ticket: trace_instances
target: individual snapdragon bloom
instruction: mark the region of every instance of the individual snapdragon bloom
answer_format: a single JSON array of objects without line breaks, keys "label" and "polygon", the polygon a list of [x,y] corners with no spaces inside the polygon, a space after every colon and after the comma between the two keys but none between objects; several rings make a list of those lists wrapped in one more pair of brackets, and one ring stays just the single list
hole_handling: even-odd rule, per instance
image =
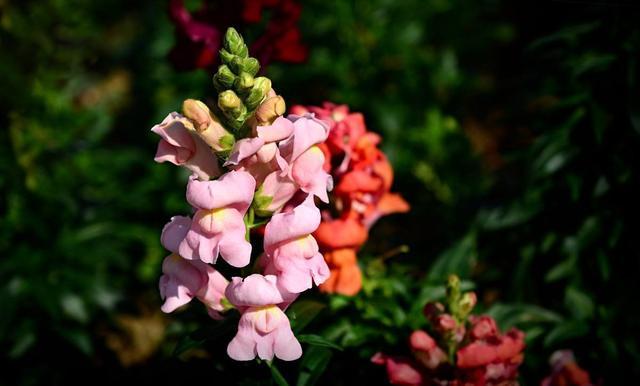
[{"label": "individual snapdragon bloom", "polygon": [[232,359],[240,361],[253,360],[256,356],[264,360],[272,360],[274,356],[282,360],[289,361],[298,359],[303,353],[300,344],[292,332],[288,318],[283,310],[294,300],[296,295],[286,292],[279,287],[276,276],[253,274],[245,278],[234,277],[226,290],[226,296],[230,303],[238,309],[242,315],[239,322],[237,333],[227,347],[227,353]]},{"label": "individual snapdragon bloom", "polygon": [[372,363],[385,366],[389,382],[393,385],[416,386],[423,385],[425,380],[423,375],[416,362],[408,358],[387,355],[382,353],[376,353],[371,359]]},{"label": "individual snapdragon bloom", "polygon": [[352,296],[359,292],[362,286],[362,274],[357,262],[356,251],[366,241],[368,234],[363,224],[354,217],[348,215],[344,218],[338,219],[324,219],[314,234],[321,248],[324,252],[324,256],[331,273],[331,277],[320,286],[321,292],[336,293]]},{"label": "individual snapdragon bloom", "polygon": [[291,210],[275,214],[266,225],[264,239],[265,260],[263,264],[267,273],[277,275],[279,284],[288,291],[294,293],[300,293],[312,287],[312,283],[319,285],[326,281],[330,273],[328,266],[319,251],[318,245],[312,234],[317,228],[320,222],[320,213],[313,201],[313,196],[309,195],[302,203]]},{"label": "individual snapdragon bloom", "polygon": [[206,263],[215,263],[219,255],[233,267],[243,267],[249,264],[251,252],[251,244],[245,239],[246,229],[243,218],[252,201],[255,185],[255,180],[249,173],[242,171],[232,171],[225,174],[216,181],[199,181],[192,176],[187,187],[187,200],[196,210],[189,230],[179,247],[179,254],[187,259],[198,259]]},{"label": "individual snapdragon bloom", "polygon": [[225,277],[211,266],[198,260],[187,260],[178,255],[178,246],[185,236],[191,224],[189,217],[175,216],[163,229],[161,239],[162,245],[173,253],[165,258],[162,265],[162,275],[159,282],[160,295],[164,302],[161,308],[163,312],[169,313],[191,301],[194,297],[201,301],[206,306],[210,316],[216,320],[222,317],[220,313],[225,310],[222,301],[228,282]]},{"label": "individual snapdragon bloom", "polygon": [[425,368],[432,370],[436,368],[447,361],[447,357],[444,351],[439,347],[434,339],[427,333],[421,330],[417,330],[412,333],[409,340],[411,349],[417,361],[419,361]]},{"label": "individual snapdragon bloom", "polygon": [[208,180],[216,177],[221,174],[217,158],[210,147],[197,135],[192,123],[185,117],[175,112],[171,112],[160,124],[154,126],[151,131],[157,134],[161,137],[154,160],[160,163],[165,162],[169,162],[179,166],[183,166],[195,173],[197,177],[203,180]]},{"label": "individual snapdragon bloom", "polygon": [[328,204],[329,200],[327,192],[333,188],[333,179],[324,169],[325,160],[323,151],[317,146],[326,140],[330,128],[323,122],[317,119],[311,114],[301,116],[289,115],[288,119],[293,122],[294,128],[292,136],[279,144],[280,153],[289,166],[288,174],[302,191],[316,196]]},{"label": "individual snapdragon bloom", "polygon": [[253,175],[259,185],[265,180],[266,176],[274,172],[281,172],[277,174],[283,174],[282,170],[287,167],[287,162],[280,156],[277,143],[291,136],[293,129],[293,123],[285,118],[277,117],[272,124],[264,126],[257,126],[255,130],[256,136],[242,139],[236,143],[225,165],[231,167],[235,170],[244,170]]}]

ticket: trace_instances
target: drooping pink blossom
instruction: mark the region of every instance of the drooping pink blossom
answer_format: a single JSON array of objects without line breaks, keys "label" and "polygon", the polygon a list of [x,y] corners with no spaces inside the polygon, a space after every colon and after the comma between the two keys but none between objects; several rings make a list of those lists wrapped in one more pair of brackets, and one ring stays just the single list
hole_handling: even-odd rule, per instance
[{"label": "drooping pink blossom", "polygon": [[172,112],[159,124],[154,126],[151,131],[157,134],[161,137],[154,160],[160,163],[165,162],[169,162],[179,166],[183,166],[195,173],[201,180],[208,180],[216,177],[220,174],[220,170],[216,156],[211,149],[195,132],[192,124],[187,118],[176,112]]},{"label": "drooping pink blossom", "polygon": [[240,361],[253,360],[256,356],[264,360],[271,360],[275,357],[287,361],[298,359],[302,354],[301,346],[291,330],[290,323],[283,309],[297,296],[281,290],[274,275],[265,275],[253,274],[245,278],[234,277],[226,290],[226,297],[242,314],[239,323],[237,333],[227,347],[227,353],[232,359]]},{"label": "drooping pink blossom", "polygon": [[164,227],[161,238],[162,245],[173,253],[165,258],[162,265],[163,274],[160,279],[159,284],[160,293],[164,303],[161,308],[162,312],[170,313],[179,307],[188,303],[195,297],[199,299],[206,306],[210,316],[215,319],[221,318],[220,312],[225,309],[221,303],[228,281],[216,270],[207,264],[197,260],[186,260],[178,255],[178,245],[185,236],[189,228],[191,221],[188,217],[176,216]]},{"label": "drooping pink blossom", "polygon": [[320,222],[320,213],[313,201],[313,196],[309,195],[302,203],[291,210],[274,215],[267,225],[265,231],[264,243],[266,272],[276,274],[281,285],[288,291],[294,293],[299,293],[311,288],[313,283],[320,285],[329,277],[330,273],[328,266],[319,251],[318,245],[315,239],[311,234],[316,230]]},{"label": "drooping pink blossom", "polygon": [[243,218],[252,201],[255,187],[255,180],[249,173],[242,171],[230,171],[215,181],[200,181],[192,177],[187,185],[187,200],[193,207],[197,209],[190,228],[179,248],[180,255],[187,259],[199,259],[206,263],[215,263],[219,255],[233,267],[244,267],[250,262],[251,244],[245,239],[246,229]]},{"label": "drooping pink blossom", "polygon": [[304,192],[312,194],[318,197],[323,201],[328,203],[327,191],[332,189],[332,178],[323,168],[325,160],[323,152],[315,146],[325,141],[329,132],[329,127],[323,122],[317,119],[311,114],[306,114],[302,116],[291,115],[287,118],[293,122],[293,134],[279,145],[280,153],[289,166],[288,174]]}]

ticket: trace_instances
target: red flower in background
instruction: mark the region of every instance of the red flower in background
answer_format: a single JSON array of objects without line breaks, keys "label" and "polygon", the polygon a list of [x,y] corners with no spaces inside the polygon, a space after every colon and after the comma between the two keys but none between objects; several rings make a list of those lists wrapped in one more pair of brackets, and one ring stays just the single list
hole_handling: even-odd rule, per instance
[{"label": "red flower in background", "polygon": [[589,373],[581,368],[577,363],[571,350],[560,350],[553,353],[550,359],[550,364],[552,368],[552,373],[541,382],[541,386],[593,386]]},{"label": "red flower in background", "polygon": [[222,34],[229,26],[240,27],[258,23],[262,20],[263,10],[269,9],[272,13],[263,33],[249,49],[264,67],[271,61],[278,61],[298,63],[304,61],[307,56],[307,48],[301,43],[300,34],[297,24],[302,7],[294,0],[247,0],[214,2],[204,1],[199,9],[193,13],[186,9],[183,0],[170,0],[169,7],[170,18],[175,25],[176,43],[168,56],[177,69],[190,70],[198,68],[213,69],[216,65]]},{"label": "red flower in background", "polygon": [[373,363],[385,366],[388,378],[391,384],[400,385],[423,385],[456,386],[470,385],[481,386],[502,386],[517,385],[518,366],[523,362],[524,332],[513,328],[503,335],[499,330],[494,319],[488,316],[469,316],[476,302],[476,296],[472,292],[460,294],[458,277],[449,278],[447,293],[447,304],[430,303],[425,306],[424,313],[430,325],[431,334],[422,330],[414,331],[408,340],[412,356],[402,357],[377,353],[371,359]]},{"label": "red flower in background", "polygon": [[325,170],[332,175],[335,187],[331,194],[331,207],[322,211],[322,224],[314,234],[319,243],[324,256],[331,270],[331,278],[320,286],[321,291],[354,296],[361,288],[362,282],[361,272],[357,264],[356,253],[368,238],[368,231],[380,217],[392,213],[409,211],[409,205],[401,196],[390,192],[393,180],[393,170],[384,153],[377,147],[380,142],[380,135],[367,131],[362,113],[351,113],[346,105],[337,105],[326,101],[322,106],[294,106],[290,109],[292,114],[314,113],[316,117],[327,123],[330,128],[329,137],[321,148],[325,155]]}]

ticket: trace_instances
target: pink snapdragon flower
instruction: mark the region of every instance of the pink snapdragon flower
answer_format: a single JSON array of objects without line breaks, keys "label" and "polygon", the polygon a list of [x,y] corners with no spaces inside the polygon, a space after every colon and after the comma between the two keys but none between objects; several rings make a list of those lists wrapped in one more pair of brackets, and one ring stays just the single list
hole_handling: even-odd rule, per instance
[{"label": "pink snapdragon flower", "polygon": [[288,291],[294,293],[299,293],[311,288],[313,283],[319,285],[326,281],[330,275],[329,269],[319,250],[317,242],[311,234],[318,228],[320,221],[320,212],[314,203],[312,194],[308,196],[302,203],[291,210],[274,215],[266,226],[264,240],[264,246],[265,254],[263,258],[266,273],[277,275],[280,284]]},{"label": "pink snapdragon flower", "polygon": [[286,168],[288,163],[280,156],[277,143],[291,136],[293,129],[293,123],[284,117],[279,117],[274,120],[273,124],[264,126],[257,126],[255,130],[256,136],[239,140],[234,147],[225,166],[230,166],[237,170],[243,170],[247,171],[253,175],[259,185],[264,181],[266,176],[271,173]]},{"label": "pink snapdragon flower", "polygon": [[415,358],[424,366],[428,369],[432,370],[436,368],[441,364],[447,362],[447,357],[444,351],[440,348],[432,337],[426,332],[421,330],[417,330],[412,333],[409,340],[410,346]]},{"label": "pink snapdragon flower", "polygon": [[292,136],[280,143],[280,153],[289,165],[288,173],[302,191],[315,195],[327,204],[329,201],[327,191],[332,189],[333,185],[331,176],[324,169],[325,157],[323,152],[317,145],[325,141],[329,133],[329,128],[327,124],[315,118],[313,114],[307,114],[300,116],[290,114],[287,118],[293,122],[294,128]]},{"label": "pink snapdragon flower", "polygon": [[219,272],[209,265],[197,260],[185,260],[177,254],[179,244],[186,234],[192,222],[188,217],[176,216],[163,228],[161,239],[162,245],[173,253],[165,258],[162,265],[162,275],[159,282],[160,293],[164,303],[160,309],[164,312],[169,313],[188,303],[195,297],[199,299],[206,306],[210,316],[216,320],[222,317],[220,313],[225,309],[222,303],[228,282]]},{"label": "pink snapdragon flower", "polygon": [[379,352],[374,355],[371,359],[371,362],[378,365],[384,365],[386,369],[389,382],[393,385],[397,385],[414,386],[423,385],[425,380],[423,375],[419,369],[419,367],[412,359],[387,355]]},{"label": "pink snapdragon flower", "polygon": [[198,136],[191,122],[187,118],[176,112],[172,112],[159,124],[154,126],[151,131],[157,134],[161,137],[154,160],[160,163],[165,162],[169,162],[179,166],[183,166],[195,173],[197,177],[203,180],[208,180],[216,177],[221,174],[217,158],[210,147]]},{"label": "pink snapdragon flower", "polygon": [[227,299],[242,313],[239,323],[237,333],[227,347],[227,353],[232,359],[240,361],[252,360],[257,356],[264,360],[272,360],[274,356],[282,360],[289,361],[297,359],[303,354],[300,344],[293,334],[288,318],[283,311],[294,299],[296,295],[288,293],[279,288],[276,277],[272,275],[263,276],[258,274],[253,274],[245,278],[234,277],[226,290]]},{"label": "pink snapdragon flower", "polygon": [[245,239],[246,229],[243,218],[252,201],[255,187],[255,180],[249,173],[242,171],[232,171],[225,174],[216,181],[199,181],[192,175],[187,187],[187,200],[196,210],[193,220],[184,240],[180,244],[178,253],[186,259],[199,259],[206,263],[215,263],[219,254],[233,267],[243,267],[249,264],[251,252],[251,244]]}]

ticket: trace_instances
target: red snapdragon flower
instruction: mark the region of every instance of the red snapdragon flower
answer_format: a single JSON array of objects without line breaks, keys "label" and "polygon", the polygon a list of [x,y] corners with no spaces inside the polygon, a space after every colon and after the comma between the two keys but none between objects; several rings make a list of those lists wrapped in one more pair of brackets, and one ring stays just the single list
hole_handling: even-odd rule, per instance
[{"label": "red snapdragon flower", "polygon": [[[499,330],[494,319],[488,316],[468,316],[475,302],[475,296],[469,292],[466,299],[457,292],[457,298],[449,299],[446,306],[440,303],[430,303],[425,306],[424,313],[430,325],[431,334],[422,330],[414,331],[410,337],[409,342],[412,357],[390,356],[380,353],[371,358],[373,363],[386,366],[386,371],[391,384],[454,386],[470,385],[481,386],[498,386],[517,385],[518,366],[523,362],[524,333],[514,328],[503,334]],[[557,384],[547,383],[542,386],[553,386]]]},{"label": "red snapdragon flower", "polygon": [[241,27],[259,23],[262,19],[264,9],[273,11],[264,31],[256,40],[250,48],[252,54],[265,66],[271,61],[278,61],[298,63],[307,59],[307,49],[301,42],[301,38],[297,23],[300,17],[301,7],[295,0],[245,0],[220,2],[214,6],[213,2],[203,1],[201,7],[193,13],[184,6],[184,0],[169,0],[169,15],[175,26],[176,43],[168,56],[178,70],[192,70],[198,68],[212,70],[217,63],[218,53],[223,32],[230,26]]}]

